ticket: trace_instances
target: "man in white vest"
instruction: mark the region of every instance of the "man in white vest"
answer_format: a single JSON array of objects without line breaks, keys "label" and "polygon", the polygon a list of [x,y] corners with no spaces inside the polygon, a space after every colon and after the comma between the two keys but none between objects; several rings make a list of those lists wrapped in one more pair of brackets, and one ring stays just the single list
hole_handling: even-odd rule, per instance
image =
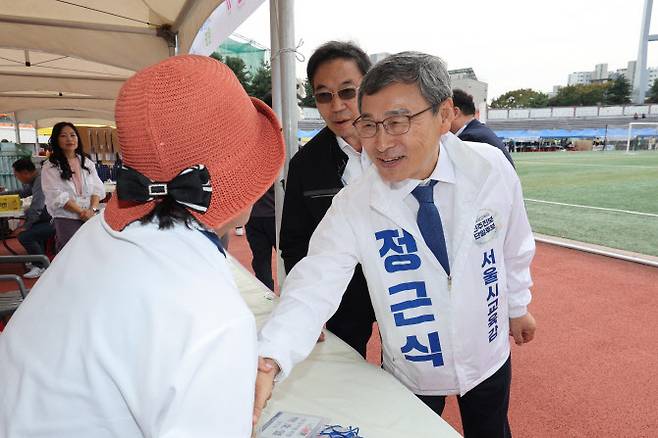
[{"label": "man in white vest", "polygon": [[450,132],[453,110],[449,75],[443,62],[437,57],[415,52],[405,52],[391,56],[373,67],[365,76],[359,90],[360,117],[353,123],[374,166],[363,177],[360,183],[344,188],[338,195],[312,237],[307,257],[298,263],[287,278],[279,304],[260,333],[259,370],[256,391],[255,419],[271,393],[274,379],[282,380],[310,353],[325,321],[334,313],[341,300],[341,295],[357,264],[361,263],[381,331],[384,367],[440,415],[447,395],[457,395],[466,437],[511,437],[507,415],[511,374],[509,332],[519,346],[534,339],[535,322],[527,307],[531,299],[530,264],[536,249],[524,205],[520,182],[512,166],[494,147],[462,141]]}]

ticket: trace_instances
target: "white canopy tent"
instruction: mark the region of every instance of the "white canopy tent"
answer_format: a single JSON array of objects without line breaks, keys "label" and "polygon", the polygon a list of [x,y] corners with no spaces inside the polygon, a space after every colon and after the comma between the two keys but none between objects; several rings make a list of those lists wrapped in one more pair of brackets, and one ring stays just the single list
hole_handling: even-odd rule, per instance
[{"label": "white canopy tent", "polygon": [[[76,115],[78,120],[93,119],[113,123],[114,99],[122,83],[137,70],[157,62],[171,55],[188,53],[199,30],[210,15],[223,4],[230,8],[232,0],[117,0],[110,2],[103,0],[0,0],[0,112],[13,113],[18,122],[38,122],[44,126],[46,119]],[[264,0],[250,1],[259,4]]]},{"label": "white canopy tent", "polygon": [[[64,118],[75,123],[113,124],[115,99],[122,83],[136,71],[175,54],[195,53],[207,56],[265,0],[92,0],[0,0],[0,113],[14,113],[16,140],[20,144],[19,122],[32,122],[36,126],[49,126]],[[282,183],[291,156],[297,151],[297,117],[294,28],[294,0],[270,0],[271,51],[273,107],[282,122],[287,148],[286,165],[280,179]],[[283,183],[276,185],[277,229],[280,221],[283,192]],[[279,280],[283,280],[285,273],[279,269]]]}]

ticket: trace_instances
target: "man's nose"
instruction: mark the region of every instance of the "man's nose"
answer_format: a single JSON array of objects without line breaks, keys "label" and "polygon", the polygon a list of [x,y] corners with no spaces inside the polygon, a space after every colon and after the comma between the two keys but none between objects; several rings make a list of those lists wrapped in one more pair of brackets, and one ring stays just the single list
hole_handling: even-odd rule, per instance
[{"label": "man's nose", "polygon": [[344,109],[345,108],[345,104],[343,100],[336,94],[332,96],[331,105],[330,109],[334,112],[338,112]]},{"label": "man's nose", "polygon": [[378,125],[376,133],[373,139],[375,142],[376,148],[378,152],[383,153],[394,145],[395,136],[390,135],[384,128],[383,125]]}]

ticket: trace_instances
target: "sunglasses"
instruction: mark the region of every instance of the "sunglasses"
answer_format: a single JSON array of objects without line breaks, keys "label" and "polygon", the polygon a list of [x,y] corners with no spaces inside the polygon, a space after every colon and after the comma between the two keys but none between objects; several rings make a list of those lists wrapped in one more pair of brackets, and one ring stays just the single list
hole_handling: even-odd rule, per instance
[{"label": "sunglasses", "polygon": [[358,88],[344,88],[336,92],[324,91],[315,93],[314,96],[317,103],[324,104],[329,103],[333,100],[333,96],[336,95],[342,100],[350,100],[355,98],[357,93]]}]

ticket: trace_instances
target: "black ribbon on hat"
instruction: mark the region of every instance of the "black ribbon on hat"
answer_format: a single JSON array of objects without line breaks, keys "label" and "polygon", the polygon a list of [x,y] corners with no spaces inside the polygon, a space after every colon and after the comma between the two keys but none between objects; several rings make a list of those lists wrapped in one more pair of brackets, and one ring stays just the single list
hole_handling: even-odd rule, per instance
[{"label": "black ribbon on hat", "polygon": [[205,213],[210,205],[212,190],[209,173],[205,165],[199,164],[186,168],[169,182],[154,182],[136,170],[124,165],[117,172],[116,192],[119,200],[130,201],[141,203],[149,202],[159,197],[169,196],[178,203],[197,212]]}]

